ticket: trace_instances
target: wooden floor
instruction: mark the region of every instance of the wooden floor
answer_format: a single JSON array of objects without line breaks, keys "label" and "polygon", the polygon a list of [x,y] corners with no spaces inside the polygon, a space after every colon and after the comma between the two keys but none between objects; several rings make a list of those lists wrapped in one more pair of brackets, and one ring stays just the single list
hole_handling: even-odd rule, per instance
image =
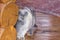
[{"label": "wooden floor", "polygon": [[40,13],[36,13],[36,23],[38,26],[37,31],[36,29],[36,34],[35,32],[33,36],[26,36],[26,39],[29,40],[60,40],[60,18],[56,16],[46,14]]}]

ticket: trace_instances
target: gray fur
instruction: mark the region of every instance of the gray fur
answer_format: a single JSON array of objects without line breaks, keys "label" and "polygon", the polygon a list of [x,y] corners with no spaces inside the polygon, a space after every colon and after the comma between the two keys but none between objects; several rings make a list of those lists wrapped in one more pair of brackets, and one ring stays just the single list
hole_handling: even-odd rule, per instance
[{"label": "gray fur", "polygon": [[35,18],[32,12],[29,8],[25,7],[25,8],[19,10],[19,15],[18,20],[16,24],[17,35],[17,39],[18,38],[20,39],[24,37],[28,30],[32,28],[34,26],[35,22]]}]

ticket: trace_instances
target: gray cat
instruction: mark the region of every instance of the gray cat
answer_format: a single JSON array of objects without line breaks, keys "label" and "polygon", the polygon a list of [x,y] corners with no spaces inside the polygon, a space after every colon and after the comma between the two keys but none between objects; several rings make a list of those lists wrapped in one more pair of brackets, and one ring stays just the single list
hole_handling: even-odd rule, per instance
[{"label": "gray cat", "polygon": [[16,26],[17,33],[17,37],[18,39],[16,40],[20,39],[18,40],[22,39],[20,40],[25,40],[25,38],[24,37],[27,32],[30,32],[28,33],[32,34],[32,31],[30,31],[33,27],[35,24],[35,17],[33,13],[33,11],[30,11],[32,10],[26,7],[24,8],[19,10],[19,13],[17,22],[15,26]]}]

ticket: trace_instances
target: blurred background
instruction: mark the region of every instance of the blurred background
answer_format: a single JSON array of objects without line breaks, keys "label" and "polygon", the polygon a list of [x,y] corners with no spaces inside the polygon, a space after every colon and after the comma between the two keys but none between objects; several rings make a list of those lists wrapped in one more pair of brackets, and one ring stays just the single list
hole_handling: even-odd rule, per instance
[{"label": "blurred background", "polygon": [[34,12],[36,16],[36,23],[37,27],[36,30],[37,28],[36,32],[34,32],[33,36],[27,36],[26,34],[26,40],[60,40],[60,0],[17,0],[16,4],[20,7],[18,8],[28,7],[34,10]]}]

